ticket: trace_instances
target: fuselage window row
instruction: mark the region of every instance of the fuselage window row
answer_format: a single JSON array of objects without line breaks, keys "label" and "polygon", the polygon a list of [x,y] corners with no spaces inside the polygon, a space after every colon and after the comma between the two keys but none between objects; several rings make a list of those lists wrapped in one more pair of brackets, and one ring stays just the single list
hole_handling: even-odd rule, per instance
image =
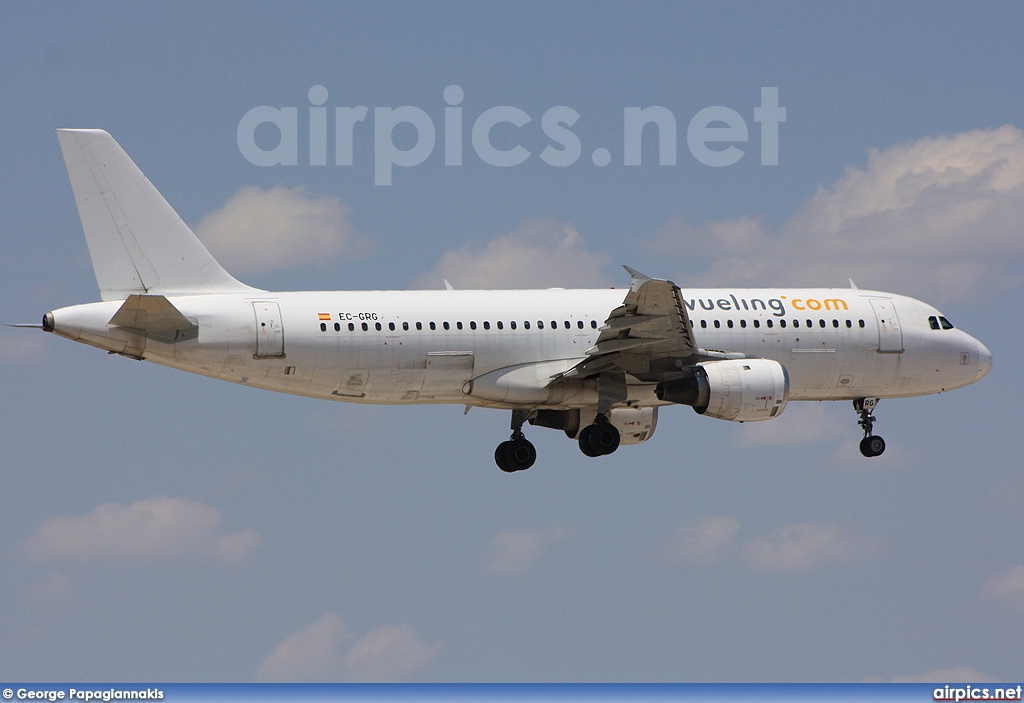
[{"label": "fuselage window row", "polygon": [[[839,319],[832,319],[832,327],[837,329],[841,327],[842,323]],[[720,320],[716,319],[712,321],[712,326],[716,329],[721,329],[722,325]],[[798,319],[794,319],[792,322],[792,328],[801,328],[801,321]],[[700,322],[700,328],[705,329],[709,328],[708,320],[702,319]],[[755,318],[752,322],[753,328],[758,329],[761,327],[761,321]],[[739,327],[744,329],[747,328],[747,319],[739,319]],[[730,329],[734,328],[735,324],[734,320],[730,319],[726,321],[726,327]],[[785,329],[788,324],[786,319],[778,320],[779,327]],[[827,328],[827,321],[824,319],[819,319],[818,324],[820,328]],[[765,321],[766,328],[774,328],[774,320],[769,319]],[[848,318],[845,322],[846,329],[853,329],[853,321]],[[813,328],[814,324],[813,320],[807,319],[804,324],[808,328]],[[858,321],[858,326],[862,329],[866,327],[866,322],[862,319]],[[933,329],[938,329],[938,327],[933,327]],[[951,329],[951,327],[943,329]]]},{"label": "fuselage window row", "polygon": [[[491,330],[491,321],[484,321],[481,326],[485,330]],[[497,321],[494,326],[498,330],[504,330],[504,321]],[[416,321],[414,326],[417,331],[423,331],[423,322]],[[469,329],[474,331],[478,329],[477,321],[470,321]],[[402,322],[402,331],[410,331],[410,322]],[[545,323],[542,319],[536,322],[537,329],[545,329]],[[450,331],[451,325],[447,320],[441,323],[444,330]],[[360,324],[362,331],[370,331],[369,323],[364,322]],[[456,321],[456,330],[460,331],[464,329],[463,321]],[[557,330],[559,326],[557,321],[553,320],[550,323],[550,329]],[[563,323],[564,329],[571,330],[572,324],[566,319]],[[437,324],[432,321],[428,323],[430,331],[437,330]],[[383,331],[382,323],[378,322],[374,324],[375,331]],[[509,321],[509,327],[513,330],[517,330],[517,321]],[[356,323],[348,323],[347,327],[349,331],[356,331]],[[391,331],[397,331],[395,322],[390,322],[387,327]],[[321,332],[327,332],[328,324],[321,322],[320,326]],[[578,329],[586,329],[583,320],[577,320]],[[590,320],[591,329],[598,329],[597,320]],[[334,323],[333,327],[336,332],[341,331],[342,327],[340,323]],[[530,320],[522,323],[524,329],[531,329]]]},{"label": "fuselage window row", "polygon": [[[945,317],[932,316],[927,319],[932,330],[946,330],[955,328]],[[789,322],[785,318],[777,321],[780,328],[786,329],[789,324],[794,328],[801,328],[801,320],[795,319]],[[838,329],[844,323],[837,319],[831,319],[832,327]],[[722,325],[720,319],[712,320],[712,326],[716,329],[721,329]],[[754,319],[751,323],[753,328],[760,329],[762,320]],[[748,325],[747,319],[740,319],[738,323],[740,328],[746,329]],[[829,325],[825,319],[818,319],[818,326],[823,329]],[[699,324],[702,329],[708,329],[708,319],[701,319]],[[560,327],[557,321],[551,320],[549,329],[556,330]],[[766,328],[774,328],[775,320],[764,320]],[[451,331],[451,324],[445,320],[441,325],[445,331]],[[491,321],[484,321],[481,327],[485,330],[491,330]],[[498,330],[504,330],[504,321],[497,321],[494,327]],[[359,325],[363,332],[370,330],[369,323],[364,322]],[[814,321],[806,318],[804,327],[814,328]],[[469,329],[475,331],[479,328],[476,321],[470,321]],[[730,318],[726,323],[726,328],[733,329],[736,323]],[[545,322],[539,319],[536,323],[537,329],[545,329]],[[416,331],[423,331],[423,322],[414,322]],[[402,331],[410,331],[410,322],[402,322]],[[845,326],[849,329],[853,329],[853,320],[845,319]],[[509,321],[509,328],[515,331],[518,327],[516,321]],[[397,331],[397,325],[391,321],[388,325],[389,331]],[[429,330],[436,331],[437,327],[436,323],[432,321],[428,323]],[[461,332],[464,328],[464,322],[458,321],[455,328]],[[383,331],[383,325],[378,322],[374,324],[375,331]],[[349,331],[356,331],[356,323],[348,323],[347,327]],[[583,320],[577,320],[578,329],[586,329]],[[591,329],[598,329],[597,320],[590,320]],[[341,331],[342,327],[340,323],[333,323],[334,331]],[[571,329],[571,322],[566,320],[562,323],[565,329]],[[857,324],[862,330],[867,324],[861,318]],[[522,323],[524,329],[531,329],[530,320]],[[320,330],[326,332],[328,328],[326,323],[320,323]]]}]

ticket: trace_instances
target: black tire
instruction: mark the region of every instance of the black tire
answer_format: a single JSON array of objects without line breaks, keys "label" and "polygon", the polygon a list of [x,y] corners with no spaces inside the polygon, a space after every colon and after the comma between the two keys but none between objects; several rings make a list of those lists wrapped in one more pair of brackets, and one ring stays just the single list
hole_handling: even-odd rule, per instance
[{"label": "black tire", "polygon": [[866,457],[873,457],[881,455],[885,450],[885,442],[883,438],[879,436],[868,436],[863,439],[860,444],[860,452]]},{"label": "black tire", "polygon": [[589,440],[593,451],[597,452],[598,455],[608,455],[616,451],[620,443],[620,435],[617,429],[611,424],[607,422],[592,425]]},{"label": "black tire", "polygon": [[594,425],[588,425],[580,431],[578,439],[580,449],[585,456],[592,458],[600,457],[600,453],[595,452],[591,444],[590,439]]},{"label": "black tire", "polygon": [[496,449],[494,455],[495,463],[503,472],[510,473],[514,472],[516,469],[511,468],[506,459],[506,451],[511,441],[506,441],[499,444]]},{"label": "black tire", "polygon": [[506,443],[504,455],[506,463],[509,467],[510,471],[520,471],[529,469],[535,463],[537,455],[534,445],[525,438],[519,438]]}]

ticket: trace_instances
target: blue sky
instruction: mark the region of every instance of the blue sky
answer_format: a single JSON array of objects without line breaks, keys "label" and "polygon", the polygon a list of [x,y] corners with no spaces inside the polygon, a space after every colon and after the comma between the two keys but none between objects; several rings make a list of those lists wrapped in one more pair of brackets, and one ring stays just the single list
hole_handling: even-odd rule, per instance
[{"label": "blue sky", "polygon": [[[0,5],[0,110],[7,133],[1,174],[0,321],[30,323],[51,309],[99,297],[53,129],[97,126],[112,134],[232,274],[268,289],[365,289],[442,287],[624,286],[620,263],[687,285],[861,285],[925,298],[993,351],[995,369],[980,383],[949,395],[881,402],[878,427],[890,449],[870,463],[858,456],[856,416],[846,404],[792,404],[776,422],[742,427],[667,408],[651,441],[593,462],[557,432],[531,430],[542,459],[531,471],[506,477],[492,465],[493,446],[507,435],[508,414],[455,407],[357,407],[270,394],[134,362],[28,330],[0,329],[0,466],[0,679],[179,680],[845,681],[952,678],[1020,680],[1024,584],[1018,346],[1024,276],[1024,146],[1019,3],[820,4],[409,3]],[[392,186],[374,185],[374,108],[419,107],[437,129],[437,144],[421,165],[394,168]],[[255,166],[240,151],[236,132],[245,113],[258,106],[295,107],[299,118],[297,166]],[[369,116],[354,129],[352,166],[310,166],[308,119],[311,86],[327,89],[326,108],[366,106]],[[749,128],[742,158],[730,167],[707,167],[692,155],[685,139],[691,118],[711,105],[733,109]],[[658,166],[658,146],[645,131],[641,166],[624,166],[624,109],[665,107],[677,122],[676,164]],[[523,110],[531,122],[492,131],[495,148],[525,147],[531,156],[518,166],[492,167],[474,153],[470,131],[480,115],[500,105]],[[565,168],[545,164],[542,116],[556,105],[575,109],[582,156]],[[779,127],[779,165],[762,166],[756,113],[764,87],[776,87],[787,118]],[[463,90],[463,164],[445,165],[445,88]],[[412,148],[416,133],[406,124],[392,133],[398,149]],[[165,532],[138,530],[146,517],[162,516]],[[607,148],[610,165],[596,167],[591,155]]]}]

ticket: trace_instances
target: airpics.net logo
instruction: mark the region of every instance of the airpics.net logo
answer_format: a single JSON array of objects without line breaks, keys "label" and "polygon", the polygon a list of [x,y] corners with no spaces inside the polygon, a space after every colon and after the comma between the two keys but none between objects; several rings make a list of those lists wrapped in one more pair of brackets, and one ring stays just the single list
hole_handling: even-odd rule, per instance
[{"label": "airpics.net logo", "polygon": [[[585,149],[578,135],[571,129],[582,117],[575,109],[562,105],[549,107],[540,118],[540,129],[549,143],[536,155],[517,141],[518,132],[534,122],[532,116],[518,107],[504,105],[482,110],[469,127],[471,151],[482,164],[504,168],[520,165],[535,156],[551,167],[568,167],[578,162]],[[439,132],[431,115],[424,109],[409,106],[372,108],[374,185],[391,186],[395,167],[411,168],[426,162],[437,146]],[[237,127],[237,143],[242,156],[256,166],[296,166],[300,160],[299,135],[300,107],[257,106],[245,113]],[[703,108],[694,114],[686,126],[686,143],[690,154],[698,163],[712,167],[725,167],[739,162],[747,153],[739,146],[750,142],[748,123],[740,111],[718,105]],[[656,137],[659,166],[677,165],[677,118],[670,109],[660,106],[622,108],[622,166],[642,166],[643,135]],[[752,109],[752,119],[759,126],[760,162],[763,166],[779,165],[779,124],[786,121],[786,108],[778,106],[778,87],[761,87],[760,104]],[[334,166],[353,167],[357,138],[369,139],[368,106],[333,108]],[[443,92],[444,103],[442,137],[445,166],[463,166],[467,117],[462,106],[466,94],[459,85],[449,85]],[[308,149],[302,148],[310,166],[327,166],[329,122],[328,89],[316,84],[308,90]],[[613,163],[613,152],[600,146],[589,153],[596,167],[607,167]],[[492,138],[494,132],[501,132],[500,149]]]}]

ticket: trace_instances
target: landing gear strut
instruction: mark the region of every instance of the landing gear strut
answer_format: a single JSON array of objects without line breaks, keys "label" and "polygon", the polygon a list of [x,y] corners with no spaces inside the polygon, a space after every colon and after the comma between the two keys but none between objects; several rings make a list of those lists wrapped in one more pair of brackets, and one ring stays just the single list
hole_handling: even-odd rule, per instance
[{"label": "landing gear strut", "polygon": [[534,445],[526,439],[521,428],[530,416],[531,411],[513,410],[511,424],[512,434],[510,440],[500,443],[495,451],[495,462],[502,471],[509,473],[528,469],[535,463],[537,455]]},{"label": "landing gear strut", "polygon": [[878,398],[864,398],[853,401],[855,411],[861,415],[858,424],[864,429],[864,437],[860,443],[860,451],[866,457],[873,457],[881,455],[885,450],[885,442],[882,437],[873,435],[873,425],[875,421],[874,410],[878,402]]},{"label": "landing gear strut", "polygon": [[610,423],[605,415],[598,414],[593,424],[586,426],[580,431],[578,440],[581,451],[588,457],[596,457],[613,453],[618,448],[620,441],[620,435],[616,427]]}]

